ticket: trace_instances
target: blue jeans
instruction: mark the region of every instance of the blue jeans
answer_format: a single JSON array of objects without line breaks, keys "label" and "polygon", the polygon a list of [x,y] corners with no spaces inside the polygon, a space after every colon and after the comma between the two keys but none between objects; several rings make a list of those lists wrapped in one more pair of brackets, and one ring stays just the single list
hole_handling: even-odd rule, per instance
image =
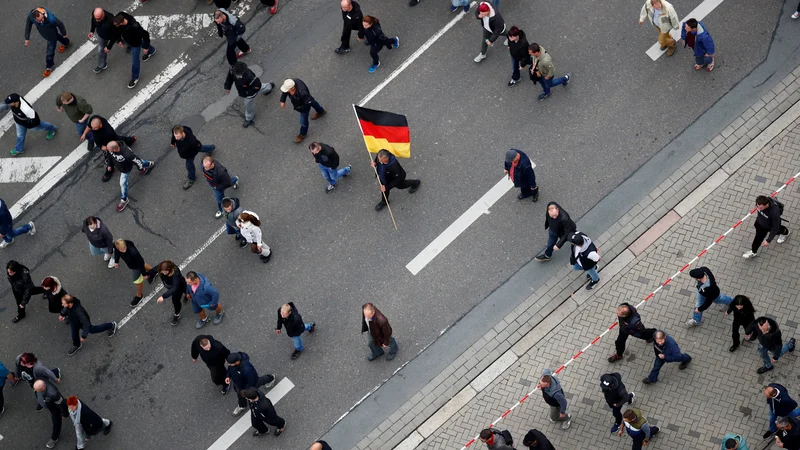
[{"label": "blue jeans", "polygon": [[239,235],[239,229],[231,226],[226,221],[225,223],[226,233],[230,235]]},{"label": "blue jeans", "polygon": [[[773,432],[773,433],[777,431],[777,427],[775,423],[777,416],[774,412],[772,408],[770,407],[769,431]],[[795,418],[800,416],[800,407],[792,411],[787,417],[791,417]]]},{"label": "blue jeans", "polygon": [[[76,348],[81,345],[80,338],[80,331],[82,328],[82,324],[78,321],[74,320],[70,322],[72,339],[73,344]],[[88,330],[84,330],[88,334],[94,334],[112,330],[114,327],[113,323],[105,323],[100,325],[90,325]]]},{"label": "blue jeans", "polygon": [[[773,366],[771,359],[769,355],[769,351],[760,344],[758,346],[758,351],[761,357],[765,367],[772,368]],[[786,354],[789,350],[793,350],[791,342],[787,341],[783,346],[781,350],[780,355],[778,355],[776,359]]]},{"label": "blue jeans", "polygon": [[[224,213],[222,206],[222,200],[225,198],[224,191],[225,190],[221,191],[213,187],[212,186],[212,190],[214,194],[216,202],[217,202],[218,210],[219,211]],[[232,184],[237,184],[239,179],[236,175],[235,177],[232,178]]]},{"label": "blue jeans", "polygon": [[[656,382],[658,379],[658,375],[663,365],[666,363],[663,359],[656,357],[654,361],[653,368],[647,378],[650,382]],[[672,362],[690,362],[692,358],[687,354],[681,354],[679,361],[669,361]]]},{"label": "blue jeans", "polygon": [[[291,338],[293,342],[295,349],[299,352],[303,352],[304,348],[301,336],[293,336]],[[304,323],[305,331],[310,331],[311,329],[311,325],[310,323],[306,323],[305,325]]]},{"label": "blue jeans", "polygon": [[113,256],[113,248],[110,252],[108,248],[100,248],[96,247],[90,243],[89,244],[90,253],[94,256],[99,256],[107,254],[112,254]]},{"label": "blue jeans", "polygon": [[15,147],[16,153],[20,153],[24,152],[24,143],[26,138],[27,132],[33,130],[33,131],[44,130],[49,132],[53,132],[57,131],[57,127],[49,123],[42,120],[38,126],[29,129],[19,124],[15,123],[16,129],[16,133],[17,137]]},{"label": "blue jeans", "polygon": [[329,168],[319,163],[318,165],[321,171],[324,179],[331,185],[336,185],[338,179],[350,173],[351,168],[345,167],[341,169],[335,169]]},{"label": "blue jeans", "polygon": [[559,238],[551,229],[548,232],[548,240],[546,248],[544,252],[546,256],[551,257],[553,253],[555,244],[556,244]]},{"label": "blue jeans", "polygon": [[[138,47],[131,47],[132,67],[132,80],[139,80],[141,61],[141,54],[142,46]],[[151,46],[147,49],[149,53],[155,52],[155,47]]]},{"label": "blue jeans", "polygon": [[576,270],[582,270],[588,273],[593,281],[596,282],[599,280],[599,276],[596,269],[596,266],[591,268],[591,269],[586,270],[579,264],[577,263],[573,265],[573,269]]},{"label": "blue jeans", "polygon": [[469,0],[451,0],[451,4],[455,7],[460,7],[469,6],[470,4]]},{"label": "blue jeans", "polygon": [[[185,165],[187,172],[187,178],[192,181],[196,181],[196,171],[194,163],[195,157],[191,157],[193,158],[185,159]],[[211,154],[213,152],[214,146],[210,145],[202,145],[199,151],[207,154]]]},{"label": "blue jeans", "polygon": [[4,234],[4,241],[8,243],[12,242],[14,238],[20,235],[30,232],[31,228],[30,224],[26,223],[26,224],[16,229],[11,229],[8,233]]},{"label": "blue jeans", "polygon": [[[720,294],[718,298],[712,301],[716,304],[729,305],[733,300],[732,298],[724,294]],[[697,296],[697,300],[695,309],[699,308],[705,301],[705,297],[698,292]],[[703,312],[698,313],[693,311],[693,319],[697,322],[702,322]]]},{"label": "blue jeans", "polygon": [[714,60],[711,56],[695,56],[696,64],[698,65],[705,66],[709,64]]},{"label": "blue jeans", "polygon": [[[76,122],[75,125],[78,136],[82,136],[84,132],[88,126],[88,118],[84,123]],[[86,140],[88,144],[88,148],[91,150],[94,146],[93,132],[90,130],[86,135]]]},{"label": "blue jeans", "polygon": [[69,45],[70,41],[69,39],[62,36],[58,36],[57,40],[47,41],[46,56],[46,68],[52,70],[54,67],[54,58],[57,46],[59,42],[64,45]]},{"label": "blue jeans", "polygon": [[[127,197],[129,184],[129,180],[130,172],[124,173],[120,172],[120,185],[121,199],[126,201]],[[144,168],[149,168],[152,164],[150,161],[142,159],[142,163]]]},{"label": "blue jeans", "polygon": [[[371,336],[368,336],[368,345],[373,355],[373,356],[377,357],[383,355],[384,353],[383,347],[379,345],[375,345],[373,341]],[[398,345],[393,337],[391,337],[390,340],[389,350],[389,354],[393,355],[397,353],[398,349]]]},{"label": "blue jeans", "polygon": [[540,80],[543,90],[544,95],[549,95],[552,87],[565,84],[566,77],[554,78],[549,79],[549,80],[542,77]]},{"label": "blue jeans", "polygon": [[[300,124],[301,126],[299,134],[304,136],[307,134],[309,126],[309,120],[310,108],[309,110],[300,112]],[[309,104],[319,115],[325,112],[324,108],[315,100]]]}]

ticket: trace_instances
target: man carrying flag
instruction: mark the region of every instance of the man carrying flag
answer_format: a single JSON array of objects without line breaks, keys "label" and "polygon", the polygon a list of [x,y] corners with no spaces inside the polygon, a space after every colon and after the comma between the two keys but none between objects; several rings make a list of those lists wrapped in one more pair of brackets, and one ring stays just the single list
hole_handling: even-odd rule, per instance
[{"label": "man carrying flag", "polygon": [[421,180],[406,179],[406,173],[395,156],[389,151],[381,148],[371,166],[375,167],[381,184],[380,189],[383,194],[380,201],[375,207],[375,211],[381,211],[385,206],[392,188],[403,189],[410,188],[408,193],[415,193],[421,184]]}]

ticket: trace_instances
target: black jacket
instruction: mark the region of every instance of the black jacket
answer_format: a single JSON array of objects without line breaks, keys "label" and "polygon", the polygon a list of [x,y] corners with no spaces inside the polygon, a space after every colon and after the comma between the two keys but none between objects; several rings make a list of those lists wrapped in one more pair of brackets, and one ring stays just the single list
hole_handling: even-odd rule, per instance
[{"label": "black jacket", "polygon": [[48,311],[51,313],[58,314],[63,310],[62,301],[63,297],[68,294],[61,283],[57,278],[53,277],[57,285],[54,289],[49,291],[42,288],[44,297],[48,303]]},{"label": "black jacket", "polygon": [[[104,15],[102,20],[97,21],[92,13],[90,31],[97,34],[101,38],[109,42],[112,46],[114,42],[119,40],[119,32],[117,28],[113,23],[114,14],[104,9]],[[107,42],[106,48],[110,48]]]},{"label": "black jacket", "polygon": [[754,312],[743,309],[740,310],[732,303],[728,305],[727,314],[733,314],[733,319],[734,323],[742,325],[746,327],[755,321]]},{"label": "black jacket", "polygon": [[[597,265],[597,262],[589,258],[590,253],[594,252],[597,253],[597,247],[593,241],[589,241],[588,245],[582,251],[580,250],[583,246],[578,248],[579,252],[576,256],[575,253],[576,246],[575,244],[571,244],[570,259],[570,264],[573,265],[579,263],[583,270],[589,270],[593,268]],[[576,232],[585,239],[589,239],[588,236],[581,232]],[[586,245],[585,241],[584,245]]]},{"label": "black jacket", "polygon": [[[497,39],[505,30],[505,24],[504,20],[498,11],[494,7],[490,5],[490,8],[494,9],[495,15],[488,19],[489,23],[489,27],[492,31],[491,30],[492,35],[488,38],[491,43],[494,43]],[[483,26],[483,19],[478,17],[479,13],[479,7],[475,9],[475,16],[478,20],[481,25],[481,29],[486,30]]]},{"label": "black jacket", "polygon": [[179,155],[182,159],[192,159],[198,154],[202,145],[200,141],[195,137],[192,131],[188,126],[183,126],[185,135],[183,139],[179,140],[175,140],[174,134],[171,133],[171,145],[175,145]]},{"label": "black jacket", "polygon": [[124,137],[119,135],[106,119],[98,115],[94,115],[89,118],[88,124],[95,119],[99,119],[102,125],[100,129],[96,130],[92,130],[94,141],[100,147],[106,146],[110,141],[121,141]]},{"label": "black jacket", "polygon": [[[362,24],[363,15],[360,6],[355,0],[351,2],[352,7],[351,11],[341,11],[344,24],[352,29],[359,30],[363,30],[363,22]],[[359,38],[363,37],[363,35],[360,31]]]},{"label": "black jacket", "polygon": [[629,395],[619,373],[607,373],[600,376],[602,392],[609,407],[613,407],[629,400]]},{"label": "black jacket", "polygon": [[162,274],[158,269],[158,266],[150,268],[152,269],[146,273],[151,278],[157,275],[159,276],[166,289],[166,290],[161,296],[165,298],[172,297],[175,295],[185,295],[187,291],[187,284],[185,278],[180,271],[179,267],[175,267],[172,276]]},{"label": "black jacket", "polygon": [[[782,347],[782,334],[776,322],[772,319],[761,316],[750,324],[745,331],[746,334],[756,333],[761,346],[770,351],[773,352],[773,359],[777,360],[779,358]],[[769,332],[766,334],[762,333],[757,322],[763,319],[765,319],[769,324]]]},{"label": "black jacket", "polygon": [[144,169],[144,163],[141,158],[134,154],[128,145],[126,145],[124,141],[118,141],[120,152],[112,152],[109,150],[104,152],[104,157],[107,165],[114,165],[121,173],[128,173],[133,169],[134,165],[138,167],[140,171]]},{"label": "black jacket", "polygon": [[618,317],[618,320],[620,329],[620,333],[625,333],[638,338],[642,338],[643,333],[648,330],[642,323],[640,315],[634,306],[628,303],[623,303],[619,306],[627,305],[631,313],[627,318]]},{"label": "black jacket", "polygon": [[218,37],[226,37],[227,45],[231,46],[235,45],[238,40],[240,35],[236,29],[236,24],[240,19],[226,10],[223,11],[227,19],[221,24],[215,22],[218,32]]},{"label": "black jacket", "polygon": [[[39,115],[27,101],[21,96],[19,96],[20,100],[20,106],[18,107],[9,106],[13,116],[14,122],[28,129],[34,128],[40,125],[41,121]],[[33,116],[28,116],[22,109],[23,105],[29,107],[32,112]]]},{"label": "black jacket", "polygon": [[364,28],[364,34],[367,41],[371,46],[381,46],[387,43],[385,42],[393,39],[387,37],[382,30],[379,22],[375,22],[370,28]]},{"label": "black jacket", "polygon": [[[530,450],[555,450],[552,444],[544,434],[538,430],[532,429],[524,436],[523,441],[523,445],[527,447]],[[532,443],[536,441],[535,445]]]},{"label": "black jacket", "polygon": [[284,319],[281,315],[280,307],[278,310],[276,330],[280,330],[282,326],[285,327],[287,335],[290,337],[300,336],[305,330],[305,325],[299,312],[293,303],[294,302],[289,302],[291,310],[290,316]]},{"label": "black jacket", "polygon": [[103,422],[102,418],[91,409],[83,400],[79,400],[80,404],[80,423],[82,426],[85,433],[89,436],[93,436],[99,434],[104,428]]},{"label": "black jacket", "polygon": [[206,169],[203,166],[203,174],[211,187],[219,191],[223,191],[232,185],[232,179],[225,167],[217,161],[214,161],[214,167],[210,169]]},{"label": "black jacket", "polygon": [[13,276],[9,275],[7,271],[6,272],[7,277],[18,305],[27,305],[31,296],[31,290],[35,288],[31,278],[29,269],[27,267],[20,265],[21,270],[16,272]]},{"label": "black jacket", "polygon": [[321,165],[332,169],[337,169],[339,165],[339,156],[333,147],[323,143],[320,143],[321,149],[317,154],[312,154],[316,162]]},{"label": "black jacket", "polygon": [[[387,192],[391,189],[402,183],[406,178],[406,173],[400,164],[398,160],[394,158],[390,158],[389,163],[386,164],[384,177],[380,180],[386,188]],[[374,160],[376,164],[380,166],[381,164],[376,155]],[[377,168],[380,174],[380,167]]]},{"label": "black jacket", "polygon": [[71,308],[63,308],[60,315],[69,319],[72,324],[78,324],[79,328],[81,328],[81,336],[85,339],[89,334],[89,330],[91,326],[90,316],[81,303],[79,299],[73,296],[73,304]]},{"label": "black jacket", "polygon": [[315,101],[313,97],[312,97],[308,88],[302,80],[296,78],[292,78],[295,84],[296,90],[294,95],[291,95],[287,92],[282,94],[280,100],[281,104],[285,102],[287,97],[289,98],[295,110],[301,112],[308,112],[311,108],[310,104]]},{"label": "black jacket", "polygon": [[253,402],[248,401],[251,413],[251,419],[268,423],[274,423],[280,421],[280,419],[271,401],[259,390],[257,390],[258,400]]},{"label": "black jacket", "polygon": [[704,287],[702,286],[705,284],[697,279],[696,287],[698,291],[705,299],[704,303],[697,308],[700,312],[707,310],[720,295],[720,290],[716,283],[713,273],[706,267],[699,267],[692,270],[700,270],[707,276],[709,285]]},{"label": "black jacket", "polygon": [[[225,345],[215,339],[210,335],[198,335],[191,344],[191,355],[192,359],[197,359],[198,355],[208,367],[224,367],[227,357],[231,352]],[[207,338],[210,344],[210,349],[206,352],[200,345],[200,339]]]},{"label": "black jacket", "polygon": [[[132,47],[137,47],[150,48],[150,34],[136,21],[134,17],[124,12],[120,12],[127,20],[127,24],[123,26],[117,27],[119,34],[118,40],[122,40]],[[109,42],[109,46],[114,44]]]},{"label": "black jacket", "polygon": [[128,240],[125,240],[126,247],[126,251],[122,252],[115,248],[114,259],[116,264],[118,264],[121,258],[131,270],[139,270],[142,275],[146,274],[145,267],[145,261],[132,241]]},{"label": "black jacket", "polygon": [[95,247],[102,249],[110,249],[113,253],[114,247],[114,242],[113,235],[103,221],[98,217],[94,217],[98,225],[94,232],[90,230],[84,221],[81,231],[85,234],[89,242]]},{"label": "black jacket", "polygon": [[559,236],[559,238],[556,244],[560,249],[566,241],[569,234],[577,230],[575,223],[571,219],[568,213],[556,202],[549,202],[545,210],[547,211],[550,205],[555,205],[559,210],[559,214],[554,220],[546,211],[545,230],[550,229],[555,234]]},{"label": "black jacket", "polygon": [[797,408],[798,403],[790,397],[787,389],[782,385],[775,383],[771,383],[767,385],[777,390],[777,395],[766,400],[769,407],[775,414],[776,416],[781,417],[789,416],[789,414]]},{"label": "black jacket", "polygon": [[233,67],[231,67],[227,75],[224,85],[225,90],[230,90],[234,84],[240,97],[249,98],[256,96],[262,87],[262,83],[258,77],[249,69],[246,69],[242,76],[238,77],[233,74]]},{"label": "black jacket", "polygon": [[258,382],[258,374],[255,368],[250,361],[248,355],[243,352],[238,352],[241,358],[241,363],[235,366],[229,364],[227,367],[227,375],[237,392],[242,390],[251,388],[256,386]]},{"label": "black jacket", "polygon": [[765,230],[769,230],[769,234],[766,239],[766,241],[771,243],[774,237],[779,233],[781,226],[780,208],[774,199],[770,199],[770,206],[763,211],[756,211],[756,220],[754,226]]},{"label": "black jacket", "polygon": [[518,42],[513,42],[510,38],[508,42],[508,46],[511,57],[516,61],[517,65],[523,67],[527,65],[531,62],[531,57],[528,52],[529,43],[528,42],[524,31],[520,29]]}]

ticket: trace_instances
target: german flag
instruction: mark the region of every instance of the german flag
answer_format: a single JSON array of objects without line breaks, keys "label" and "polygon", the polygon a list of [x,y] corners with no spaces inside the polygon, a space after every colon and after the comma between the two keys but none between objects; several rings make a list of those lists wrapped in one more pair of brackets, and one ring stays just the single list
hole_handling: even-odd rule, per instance
[{"label": "german flag", "polygon": [[386,149],[397,157],[410,158],[410,134],[407,120],[405,116],[397,114],[354,106],[368,151],[375,154],[382,149]]}]

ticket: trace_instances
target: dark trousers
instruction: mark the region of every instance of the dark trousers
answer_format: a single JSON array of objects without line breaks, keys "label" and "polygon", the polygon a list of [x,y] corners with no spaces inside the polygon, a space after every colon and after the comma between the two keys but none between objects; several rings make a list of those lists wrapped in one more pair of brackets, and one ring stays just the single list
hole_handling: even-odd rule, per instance
[{"label": "dark trousers", "polygon": [[1,387],[0,385],[0,410],[1,412],[4,406],[4,400],[3,389],[5,385],[4,383]]},{"label": "dark trousers", "polygon": [[363,24],[359,21],[358,25],[354,26],[350,24],[345,22],[343,25],[341,40],[341,48],[346,49],[350,48],[350,42],[351,32],[355,30],[359,39],[365,39]]},{"label": "dark trousers", "polygon": [[251,414],[251,424],[255,429],[261,433],[265,433],[269,432],[268,426],[273,426],[277,428],[277,429],[281,429],[285,427],[285,420],[276,414],[271,418],[263,421],[256,418]]},{"label": "dark trousers", "polygon": [[386,38],[381,41],[377,43],[370,43],[370,55],[372,58],[373,65],[379,65],[379,57],[378,55],[380,51],[384,46],[388,49],[392,49],[394,45],[394,38]]},{"label": "dark trousers", "polygon": [[[413,187],[416,187],[420,185],[420,180],[406,179],[401,182],[395,185],[394,188],[401,189],[405,189]],[[386,199],[388,200],[391,189],[387,189],[384,194]],[[386,204],[385,200],[383,196],[381,196],[381,203]]]},{"label": "dark trousers", "polygon": [[[22,303],[23,297],[14,292],[15,299],[17,304],[17,316],[21,319],[26,316],[26,308],[22,308]],[[40,286],[35,286],[30,289],[30,296],[32,296],[42,294],[46,291]]]},{"label": "dark trousers", "polygon": [[[646,437],[645,433],[643,432],[634,433],[626,428],[630,437],[632,438],[632,450],[642,450],[644,441]],[[658,426],[650,426],[650,430],[651,438],[657,434],[658,434],[659,430]]]},{"label": "dark trousers", "polygon": [[612,414],[615,420],[615,424],[622,425],[623,421],[621,410],[625,405],[625,403],[629,403],[632,399],[632,395],[630,393],[626,393],[626,396],[623,396],[623,399],[618,402],[616,406],[608,405],[612,409]]},{"label": "dark trousers", "polygon": [[[732,341],[733,345],[738,347],[741,342],[739,330],[740,326],[741,327],[746,329],[753,321],[745,322],[739,322],[734,318],[732,325]],[[750,340],[751,342],[756,340],[758,338],[754,332]]]},{"label": "dark trousers", "polygon": [[260,3],[265,6],[270,7],[276,6],[275,5],[275,0],[260,0]]},{"label": "dark trousers", "polygon": [[226,368],[223,362],[216,366],[209,366],[210,373],[211,377],[213,383],[220,386],[226,386],[225,380],[227,376],[226,373]]},{"label": "dark trousers", "polygon": [[[368,345],[374,357],[380,356],[384,354],[384,349],[380,345],[376,345],[373,341],[371,337],[368,340]],[[398,345],[393,337],[391,337],[390,340],[389,350],[389,354],[393,355],[397,353],[399,348]]]},{"label": "dark trousers", "polygon": [[60,43],[65,46],[69,45],[70,41],[68,38],[59,35],[56,40],[51,41],[47,41],[46,56],[46,69],[54,69],[54,58],[58,43]]},{"label": "dark trousers", "polygon": [[[615,351],[617,356],[623,356],[626,346],[626,342],[630,333],[624,332],[621,328],[619,334],[615,342]],[[634,336],[634,337],[645,340],[652,340],[656,329],[645,329],[641,334],[641,336]]]},{"label": "dark trousers", "polygon": [[[77,347],[81,345],[80,336],[80,330],[84,327],[79,321],[72,321],[70,322],[72,341],[74,346]],[[100,325],[90,325],[88,330],[88,334],[94,334],[112,330],[114,326],[113,323],[104,323]]]},{"label": "dark trousers", "polygon": [[246,41],[242,37],[237,36],[237,41],[234,43],[228,43],[226,51],[226,58],[229,65],[233,66],[237,61],[236,53],[235,49],[237,48],[243,52],[247,52],[250,48]]},{"label": "dark trousers", "polygon": [[[764,240],[769,234],[770,230],[765,228],[759,227],[757,223],[755,225],[756,232],[751,248],[752,253],[757,253],[761,245]],[[787,235],[789,232],[785,226],[781,225],[778,235]]]},{"label": "dark trousers", "polygon": [[52,426],[51,439],[54,440],[58,440],[60,435],[62,424],[62,418],[69,417],[66,401],[62,399],[60,405],[52,402],[45,402],[45,405],[51,415]]},{"label": "dark trousers", "polygon": [[[260,377],[259,377],[255,388],[258,388],[274,380],[274,377],[271,375],[265,375]],[[238,407],[247,407],[247,400],[239,394],[240,389],[237,388],[236,391],[238,403]]]},{"label": "dark trousers", "polygon": [[525,60],[521,61],[517,61],[516,59],[512,57],[512,80],[519,81],[521,77],[520,70],[520,65],[523,64],[526,66],[531,64],[532,60],[530,56]]}]

